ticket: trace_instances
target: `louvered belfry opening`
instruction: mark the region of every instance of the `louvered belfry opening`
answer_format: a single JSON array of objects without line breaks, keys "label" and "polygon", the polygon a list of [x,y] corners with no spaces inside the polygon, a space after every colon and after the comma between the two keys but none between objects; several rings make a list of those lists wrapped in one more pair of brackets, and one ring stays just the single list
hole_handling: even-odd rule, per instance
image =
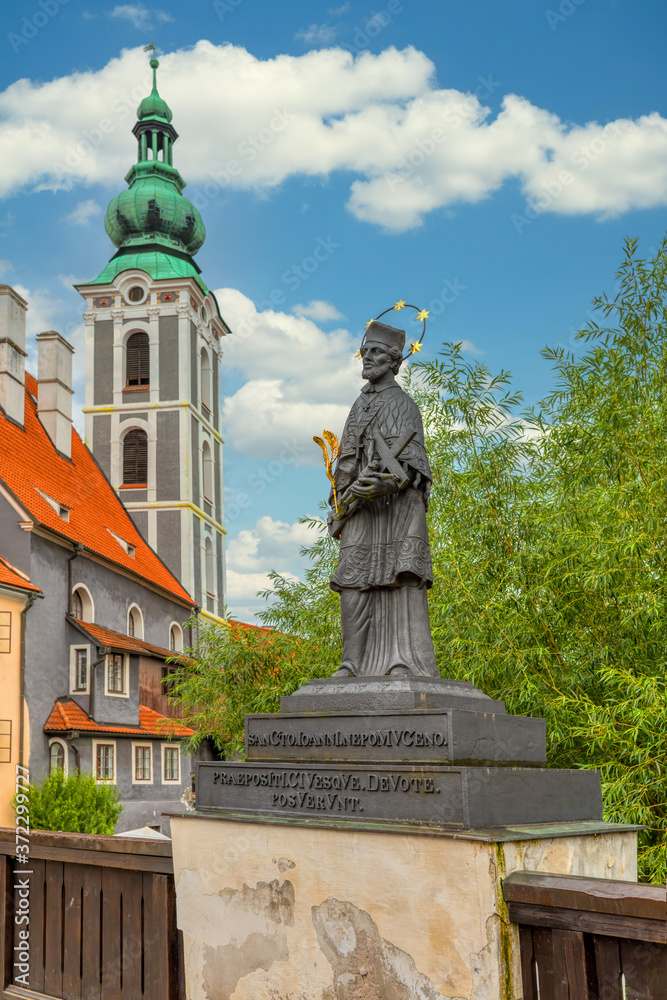
[{"label": "louvered belfry opening", "polygon": [[126,352],[126,387],[149,386],[149,338],[145,332],[138,332],[133,334],[128,338]]},{"label": "louvered belfry opening", "polygon": [[123,485],[138,484],[146,485],[147,481],[147,437],[145,431],[138,429],[132,429],[125,437],[123,444]]}]

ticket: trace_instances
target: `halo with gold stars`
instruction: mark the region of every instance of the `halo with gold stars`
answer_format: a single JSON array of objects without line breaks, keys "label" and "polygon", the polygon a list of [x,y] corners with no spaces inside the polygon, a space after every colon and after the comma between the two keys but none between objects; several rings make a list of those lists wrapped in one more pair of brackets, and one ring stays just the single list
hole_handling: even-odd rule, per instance
[{"label": "halo with gold stars", "polygon": [[[378,321],[389,312],[393,311],[400,312],[400,310],[406,308],[414,310],[417,314],[415,320],[422,323],[422,328],[420,338],[410,342],[407,351],[402,360],[406,361],[415,354],[420,353],[426,330],[426,321],[429,315],[429,311],[421,309],[414,305],[407,303],[403,299],[399,299],[393,306],[385,310],[373,319],[369,320],[365,325],[365,330],[367,331],[372,322]],[[355,354],[355,358],[361,358],[360,350]],[[366,336],[365,332],[362,341],[362,346]],[[410,338],[406,330],[406,339]]]}]

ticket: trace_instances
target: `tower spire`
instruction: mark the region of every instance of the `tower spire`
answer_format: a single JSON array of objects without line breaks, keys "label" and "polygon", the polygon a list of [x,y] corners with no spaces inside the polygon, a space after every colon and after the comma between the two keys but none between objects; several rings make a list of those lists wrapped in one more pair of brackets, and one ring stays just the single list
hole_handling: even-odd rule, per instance
[{"label": "tower spire", "polygon": [[97,280],[106,279],[130,266],[128,256],[141,256],[143,264],[137,259],[135,266],[151,266],[152,277],[162,277],[169,274],[190,272],[205,287],[198,277],[200,271],[192,259],[205,241],[205,228],[199,212],[183,193],[186,183],[173,164],[173,147],[179,136],[172,123],[173,113],[166,101],[159,94],[157,82],[158,59],[154,55],[149,62],[153,72],[153,85],[150,94],[141,101],[137,110],[137,120],[132,131],[137,140],[137,160],[125,177],[129,188],[112,199],[108,206],[104,223],[107,234],[118,249],[115,255]]}]

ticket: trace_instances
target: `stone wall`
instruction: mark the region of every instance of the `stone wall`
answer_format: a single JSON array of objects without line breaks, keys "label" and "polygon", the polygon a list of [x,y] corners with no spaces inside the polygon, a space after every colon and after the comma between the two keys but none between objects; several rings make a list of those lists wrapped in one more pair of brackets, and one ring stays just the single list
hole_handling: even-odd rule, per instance
[{"label": "stone wall", "polygon": [[349,829],[314,829],[306,826],[237,822],[198,815],[171,819],[179,925],[184,935],[186,974],[189,1000],[404,1000],[513,1000],[522,996],[516,928],[509,924],[500,882],[511,871],[523,869],[631,880],[636,879],[636,834],[624,832],[539,837],[534,830],[516,831],[517,840],[496,841],[476,835],[397,834]]}]

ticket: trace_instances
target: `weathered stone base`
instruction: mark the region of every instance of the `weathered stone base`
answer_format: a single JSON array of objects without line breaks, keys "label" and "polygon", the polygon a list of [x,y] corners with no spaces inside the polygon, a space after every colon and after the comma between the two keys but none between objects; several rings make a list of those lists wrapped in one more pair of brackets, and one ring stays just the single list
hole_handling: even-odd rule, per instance
[{"label": "weathered stone base", "polygon": [[281,712],[398,711],[421,709],[450,708],[487,713],[505,712],[504,702],[493,700],[470,682],[448,679],[416,676],[380,677],[371,675],[360,677],[340,677],[313,679],[289,696],[281,696]]},{"label": "weathered stone base", "polygon": [[628,880],[636,880],[636,832],[602,823],[459,834],[391,833],[359,828],[329,829],[257,821],[247,822],[191,814],[171,819],[179,928],[183,931],[188,1000],[494,1000],[516,1000],[522,996],[517,932],[509,923],[501,889],[502,878],[514,870],[530,870]]}]

